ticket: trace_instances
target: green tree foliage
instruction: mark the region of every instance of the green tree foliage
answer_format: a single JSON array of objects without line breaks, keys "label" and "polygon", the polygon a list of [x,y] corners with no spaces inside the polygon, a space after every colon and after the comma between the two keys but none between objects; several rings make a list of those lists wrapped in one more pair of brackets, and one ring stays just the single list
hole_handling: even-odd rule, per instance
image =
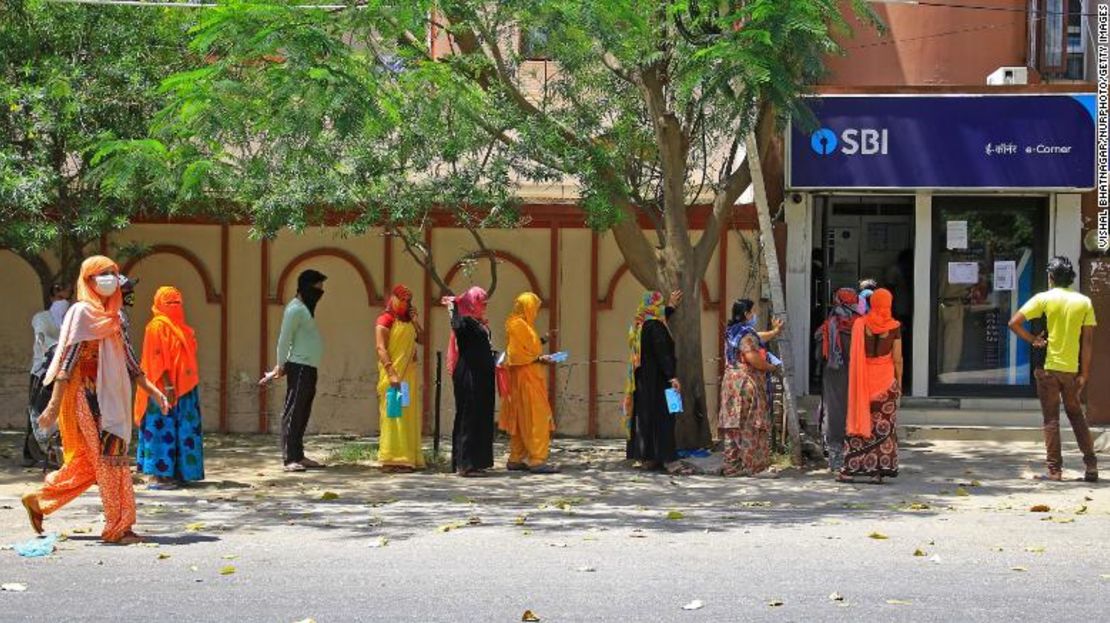
[{"label": "green tree foliage", "polygon": [[164,104],[155,91],[163,77],[196,63],[185,56],[188,14],[121,7],[93,7],[51,4],[38,0],[6,0],[0,4],[0,246],[21,255],[37,271],[46,298],[51,282],[72,280],[86,251],[103,233],[124,227],[135,213],[156,208],[150,198],[103,189],[93,164],[95,150],[102,141],[146,138],[149,120]]},{"label": "green tree foliage", "polygon": [[[449,214],[473,232],[481,250],[480,228],[517,222],[515,191],[521,182],[573,181],[581,195],[577,208],[591,227],[612,232],[634,276],[648,288],[687,292],[671,326],[679,345],[680,371],[690,399],[678,427],[680,447],[696,447],[708,442],[700,334],[700,279],[704,276],[724,221],[752,179],[742,151],[746,135],[755,131],[762,148],[772,148],[783,119],[798,113],[799,96],[821,75],[824,57],[839,50],[833,34],[848,27],[840,0],[365,0],[337,10],[311,10],[284,3],[228,1],[204,12],[193,32],[192,51],[206,63],[164,82],[173,103],[160,113],[154,135],[169,156],[161,166],[188,197],[220,197],[248,207],[260,234],[338,219],[357,232],[379,223],[401,239],[441,285],[430,250],[420,247],[418,235],[436,209]],[[688,214],[697,206],[710,209],[703,236],[692,236]],[[150,144],[117,145],[125,164],[153,150]],[[858,16],[873,19],[863,0],[851,1]],[[646,233],[638,223],[642,219],[654,225]]]}]

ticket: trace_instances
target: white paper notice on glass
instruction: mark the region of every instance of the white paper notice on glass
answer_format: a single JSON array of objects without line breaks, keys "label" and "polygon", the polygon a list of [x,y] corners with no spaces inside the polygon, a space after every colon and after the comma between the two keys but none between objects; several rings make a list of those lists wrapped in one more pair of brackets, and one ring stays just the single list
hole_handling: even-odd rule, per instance
[{"label": "white paper notice on glass", "polygon": [[968,249],[968,221],[947,221],[947,249]]},{"label": "white paper notice on glass", "polygon": [[1016,261],[994,261],[993,286],[994,291],[1011,291],[1015,289],[1016,273]]},{"label": "white paper notice on glass", "polygon": [[978,262],[948,262],[948,282],[951,284],[977,284],[979,280],[979,266]]}]

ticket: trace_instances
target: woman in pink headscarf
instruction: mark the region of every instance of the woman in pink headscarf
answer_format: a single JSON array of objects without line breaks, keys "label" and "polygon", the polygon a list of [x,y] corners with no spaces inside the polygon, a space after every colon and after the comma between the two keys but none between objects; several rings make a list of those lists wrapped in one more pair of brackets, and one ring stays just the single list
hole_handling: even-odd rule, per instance
[{"label": "woman in pink headscarf", "polygon": [[453,468],[459,476],[467,477],[478,476],[493,465],[494,406],[495,392],[495,360],[486,313],[487,292],[479,287],[472,287],[460,296],[443,298],[450,312],[452,331],[449,344],[447,367],[453,381],[455,404],[452,463]]}]

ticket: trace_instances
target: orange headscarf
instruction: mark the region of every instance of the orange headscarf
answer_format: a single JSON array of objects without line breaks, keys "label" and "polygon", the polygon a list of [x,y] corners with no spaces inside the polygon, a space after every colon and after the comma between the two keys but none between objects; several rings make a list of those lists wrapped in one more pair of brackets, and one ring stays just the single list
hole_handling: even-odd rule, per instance
[{"label": "orange headscarf", "polygon": [[[64,319],[54,357],[44,380],[46,384],[52,383],[60,374],[62,361],[70,347],[81,342],[98,342],[97,399],[101,414],[100,428],[126,441],[131,438],[130,419],[126,417],[131,394],[131,386],[127,368],[121,325],[122,294],[118,289],[109,297],[103,297],[94,290],[94,278],[102,273],[109,272],[118,274],[118,265],[107,257],[98,255],[87,258],[82,262],[76,286],[77,302],[69,308]],[[59,413],[59,426],[65,451],[64,460],[68,462],[82,443],[75,414],[62,409]]]},{"label": "orange headscarf", "polygon": [[[169,383],[174,387],[175,401],[196,388],[199,382],[197,355],[197,344],[194,330],[186,323],[182,296],[179,290],[171,286],[162,286],[155,292],[152,308],[153,316],[146,327],[141,360],[141,366],[145,375],[165,391],[163,377],[168,377]],[[141,387],[137,390],[133,412],[135,424],[139,426],[148,407],[149,395]]]},{"label": "orange headscarf", "polygon": [[883,287],[873,292],[869,300],[870,310],[864,317],[867,326],[873,335],[879,335],[900,327],[900,322],[892,318],[892,306],[893,296],[891,292]]},{"label": "orange headscarf", "polygon": [[871,358],[866,357],[865,332],[869,331],[873,335],[881,335],[899,327],[901,323],[891,317],[893,295],[887,289],[878,289],[870,296],[870,311],[854,323],[852,331],[848,397],[847,431],[849,435],[870,439],[873,435],[871,416],[871,399],[890,389],[895,379],[894,368],[891,355]]}]

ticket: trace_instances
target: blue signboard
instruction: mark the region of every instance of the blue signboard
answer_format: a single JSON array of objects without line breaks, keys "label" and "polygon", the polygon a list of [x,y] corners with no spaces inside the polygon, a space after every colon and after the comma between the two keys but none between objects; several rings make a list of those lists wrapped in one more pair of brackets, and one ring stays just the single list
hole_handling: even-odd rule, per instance
[{"label": "blue signboard", "polygon": [[806,98],[818,124],[816,128],[795,121],[789,129],[787,186],[794,189],[1086,189],[1095,187],[1095,95],[1019,94],[1014,95],[888,96],[827,96]]}]

